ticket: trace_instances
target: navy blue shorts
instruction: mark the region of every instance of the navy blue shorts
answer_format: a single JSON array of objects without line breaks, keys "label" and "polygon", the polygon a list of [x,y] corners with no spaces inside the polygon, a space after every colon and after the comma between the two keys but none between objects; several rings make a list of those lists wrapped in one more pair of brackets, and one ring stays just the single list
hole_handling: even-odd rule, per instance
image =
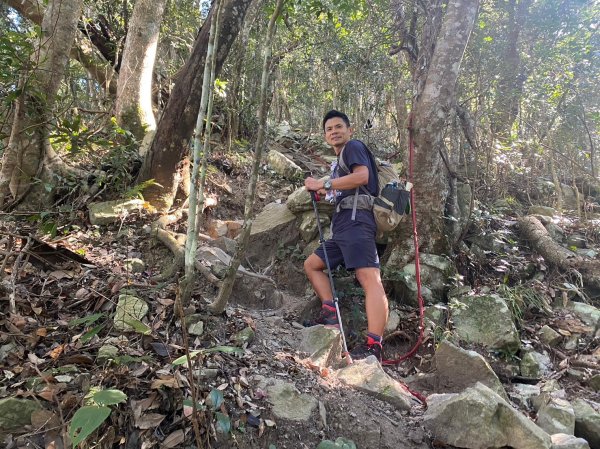
[{"label": "navy blue shorts", "polygon": [[344,232],[334,232],[332,239],[326,241],[315,250],[315,254],[325,262],[325,257],[323,247],[325,244],[331,269],[335,269],[343,262],[347,270],[359,268],[374,267],[379,268],[379,259],[375,242],[375,237],[376,231],[374,227],[366,225],[357,221],[350,226],[345,226]]}]

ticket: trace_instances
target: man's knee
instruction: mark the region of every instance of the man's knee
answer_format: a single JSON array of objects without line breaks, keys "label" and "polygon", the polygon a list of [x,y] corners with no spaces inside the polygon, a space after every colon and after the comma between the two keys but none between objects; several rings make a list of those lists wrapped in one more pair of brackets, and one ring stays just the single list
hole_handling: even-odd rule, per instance
[{"label": "man's knee", "polygon": [[371,267],[366,268],[362,268],[356,269],[356,277],[359,282],[364,289],[370,288],[382,285],[381,277],[379,268]]},{"label": "man's knee", "polygon": [[323,271],[324,269],[324,265],[321,259],[316,254],[312,254],[305,260],[304,265],[304,269],[306,273],[312,272],[315,271]]}]

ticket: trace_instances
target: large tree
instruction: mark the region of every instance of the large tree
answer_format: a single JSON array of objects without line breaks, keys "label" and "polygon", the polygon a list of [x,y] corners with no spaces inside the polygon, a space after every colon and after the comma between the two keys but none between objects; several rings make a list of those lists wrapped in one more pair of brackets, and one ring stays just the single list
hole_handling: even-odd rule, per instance
[{"label": "large tree", "polygon": [[[440,0],[433,0],[427,8],[418,12],[416,7],[407,12],[402,4],[398,5],[399,28],[403,41],[400,46],[410,57],[415,93],[411,114],[414,139],[414,184],[419,231],[422,248],[438,254],[448,252],[449,246],[444,213],[449,190],[449,168],[443,157],[445,150],[444,140],[447,122],[454,113],[456,97],[456,86],[463,55],[469,39],[478,10],[478,0],[451,0],[445,5]],[[403,248],[410,247],[410,237],[407,231],[396,244]],[[416,39],[417,20],[421,20],[420,41]]]},{"label": "large tree", "polygon": [[48,189],[43,187],[51,185],[50,180],[54,172],[65,174],[65,168],[51,145],[49,137],[50,124],[53,119],[53,108],[60,85],[64,77],[69,58],[69,53],[73,44],[82,7],[82,0],[54,0],[49,2],[44,12],[38,43],[30,61],[31,67],[30,71],[23,74],[19,82],[21,92],[16,104],[10,138],[2,159],[2,170],[0,174],[0,207],[11,206],[23,201],[27,206],[42,207],[47,206]]},{"label": "large tree", "polygon": [[[187,152],[190,139],[200,105],[203,77],[203,70],[209,38],[210,23],[215,13],[213,6],[199,33],[190,57],[178,76],[159,124],[150,149],[145,158],[139,180],[143,181],[153,179],[157,183],[144,191],[144,198],[159,211],[167,211],[173,203],[180,179],[179,166]],[[222,8],[219,40],[220,44],[216,58],[216,73],[218,74],[241,27],[251,0],[225,0]]]},{"label": "large tree", "polygon": [[148,139],[143,139],[147,134],[151,138],[156,128],[156,122],[152,106],[152,85],[153,71],[157,48],[160,25],[167,0],[137,0],[129,25],[117,86],[117,96],[115,106],[115,114],[119,125],[133,133],[142,143],[140,150],[141,155],[146,152]]}]

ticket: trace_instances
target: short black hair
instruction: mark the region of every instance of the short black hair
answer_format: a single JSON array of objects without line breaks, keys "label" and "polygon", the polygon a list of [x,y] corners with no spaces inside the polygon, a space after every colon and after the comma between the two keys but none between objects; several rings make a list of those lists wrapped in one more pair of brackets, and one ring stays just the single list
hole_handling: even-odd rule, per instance
[{"label": "short black hair", "polygon": [[350,121],[347,115],[344,113],[334,109],[333,109],[328,112],[325,115],[322,122],[323,131],[325,128],[325,124],[329,119],[337,117],[341,118],[348,127],[350,127]]}]

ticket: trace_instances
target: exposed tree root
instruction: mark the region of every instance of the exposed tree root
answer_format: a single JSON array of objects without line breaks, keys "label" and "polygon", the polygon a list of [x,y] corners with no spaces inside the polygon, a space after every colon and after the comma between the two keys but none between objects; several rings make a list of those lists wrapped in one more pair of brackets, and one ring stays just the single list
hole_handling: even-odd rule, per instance
[{"label": "exposed tree root", "polygon": [[[162,216],[152,224],[150,232],[158,238],[174,255],[175,259],[172,265],[164,272],[159,275],[152,278],[152,281],[159,282],[169,279],[174,276],[182,268],[184,263],[185,235],[169,231],[165,229],[167,224],[175,222],[181,218],[182,211],[181,209],[173,214]],[[221,280],[214,276],[208,267],[204,266],[200,261],[196,261],[195,267],[204,277],[210,283],[217,286],[221,284]],[[251,272],[240,266],[238,269],[238,275],[240,274],[251,277],[261,279],[274,285],[276,285],[275,281],[269,277],[257,273]],[[199,238],[204,241],[209,241],[213,239],[210,236],[203,234],[199,234]]]},{"label": "exposed tree root", "polygon": [[548,232],[541,222],[533,216],[526,216],[518,220],[519,229],[523,237],[531,243],[533,249],[538,253],[549,263],[561,269],[568,270],[574,269],[578,271],[582,274],[583,282],[590,287],[596,288],[600,288],[600,262],[584,260],[582,257],[555,242],[550,236]]}]

